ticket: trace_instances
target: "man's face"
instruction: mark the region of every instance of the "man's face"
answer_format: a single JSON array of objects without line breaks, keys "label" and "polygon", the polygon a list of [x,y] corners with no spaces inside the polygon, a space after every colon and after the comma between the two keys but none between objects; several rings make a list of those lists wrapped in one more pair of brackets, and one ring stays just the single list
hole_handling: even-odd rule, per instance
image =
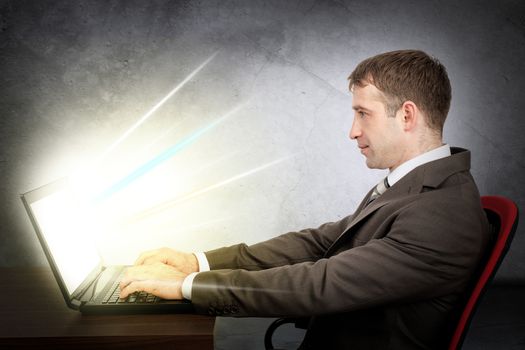
[{"label": "man's face", "polygon": [[350,133],[350,138],[356,140],[361,152],[366,158],[366,163],[369,168],[385,169],[388,168],[392,170],[402,163],[404,150],[403,141],[403,128],[401,124],[401,113],[399,110],[395,117],[387,116],[383,95],[373,84],[369,84],[363,87],[354,86],[352,107],[354,111],[354,119]]}]

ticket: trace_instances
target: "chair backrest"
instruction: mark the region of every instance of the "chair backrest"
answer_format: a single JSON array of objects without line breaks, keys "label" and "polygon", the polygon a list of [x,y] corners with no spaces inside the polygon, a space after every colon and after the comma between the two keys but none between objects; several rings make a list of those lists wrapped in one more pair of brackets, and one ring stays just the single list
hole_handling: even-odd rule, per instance
[{"label": "chair backrest", "polygon": [[482,295],[486,289],[487,285],[491,281],[508,250],[517,227],[519,214],[518,209],[515,203],[509,199],[501,196],[481,196],[482,206],[486,212],[489,223],[495,235],[491,249],[488,253],[488,258],[481,270],[481,274],[476,282],[464,308],[449,345],[449,350],[453,350],[461,348],[471,320]]}]

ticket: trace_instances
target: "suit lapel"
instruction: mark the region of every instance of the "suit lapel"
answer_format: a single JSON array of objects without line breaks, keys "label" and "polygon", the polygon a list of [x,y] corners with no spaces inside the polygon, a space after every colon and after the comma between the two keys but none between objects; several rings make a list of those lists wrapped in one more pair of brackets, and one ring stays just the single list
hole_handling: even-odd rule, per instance
[{"label": "suit lapel", "polygon": [[[368,194],[357,209],[353,219],[346,228],[342,234],[338,237],[327,251],[326,256],[330,255],[334,250],[338,248],[340,243],[352,232],[354,227],[371,215],[377,210],[384,206],[409,194],[419,192],[421,191],[421,179],[418,184],[416,183],[414,177],[418,178],[418,174],[414,173],[409,176],[413,179],[406,181],[400,181],[391,187],[384,193],[366,206],[366,202],[374,189],[370,190]],[[409,183],[413,180],[412,184]]]},{"label": "suit lapel", "polygon": [[424,187],[435,188],[439,186],[444,180],[454,173],[470,169],[470,152],[459,148],[451,148],[452,152],[451,156],[424,164],[414,169],[402,178],[379,197],[367,206],[366,203],[374,188],[370,190],[357,209],[352,220],[341,235],[337,238],[324,255],[328,256],[338,248],[340,243],[353,231],[352,228],[382,207],[408,195],[421,193]]}]

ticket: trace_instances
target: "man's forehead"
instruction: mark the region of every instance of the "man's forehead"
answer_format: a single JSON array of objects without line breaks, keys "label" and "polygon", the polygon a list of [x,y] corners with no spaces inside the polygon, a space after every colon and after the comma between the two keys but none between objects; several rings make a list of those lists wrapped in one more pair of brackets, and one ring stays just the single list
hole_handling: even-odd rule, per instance
[{"label": "man's forehead", "polygon": [[364,86],[354,86],[351,91],[353,96],[352,108],[357,109],[361,108],[364,109],[371,104],[378,103],[384,104],[384,97],[380,90],[375,87],[373,84],[368,84]]}]

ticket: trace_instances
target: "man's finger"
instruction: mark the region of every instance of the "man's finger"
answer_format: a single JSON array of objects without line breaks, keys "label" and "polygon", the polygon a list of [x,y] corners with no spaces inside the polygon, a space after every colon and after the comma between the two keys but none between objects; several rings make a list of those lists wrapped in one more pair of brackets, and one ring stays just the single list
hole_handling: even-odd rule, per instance
[{"label": "man's finger", "polygon": [[141,254],[140,255],[135,262],[134,265],[143,265],[145,261],[152,253],[149,251]]},{"label": "man's finger", "polygon": [[119,287],[121,290],[121,294],[122,292],[122,290],[132,282],[132,280],[128,278],[122,278],[119,283]]},{"label": "man's finger", "polygon": [[139,280],[143,280],[147,278],[147,274],[143,271],[143,267],[131,267],[127,268],[124,274],[119,283],[120,288],[121,290],[131,283],[131,282]]},{"label": "man's finger", "polygon": [[142,281],[133,281],[128,284],[122,289],[120,294],[120,298],[124,299],[128,297],[131,293],[137,292],[144,291],[149,293],[147,286],[147,284]]},{"label": "man's finger", "polygon": [[142,280],[140,281],[131,281],[125,288],[121,290],[120,297],[124,299],[134,292],[142,292],[150,293],[159,297],[164,298],[169,298],[169,295],[167,291],[164,292],[163,293],[159,287],[164,283],[160,281],[146,280]]}]

